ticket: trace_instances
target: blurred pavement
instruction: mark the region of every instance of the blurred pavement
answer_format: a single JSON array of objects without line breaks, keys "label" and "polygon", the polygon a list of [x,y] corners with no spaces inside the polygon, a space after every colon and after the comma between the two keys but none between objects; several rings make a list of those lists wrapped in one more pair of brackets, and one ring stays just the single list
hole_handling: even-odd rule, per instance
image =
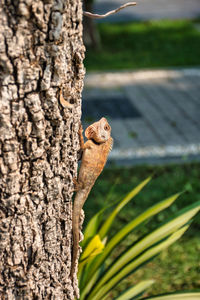
[{"label": "blurred pavement", "polygon": [[[106,18],[97,21],[99,22],[109,22],[136,21],[140,21],[156,19],[194,19],[200,17],[200,0],[134,0],[137,2],[137,6],[129,7],[121,11],[116,14]],[[122,0],[95,0],[94,11],[96,13],[103,14],[118,7],[123,4],[130,1]]]},{"label": "blurred pavement", "polygon": [[[110,161],[124,165],[147,163],[154,164],[159,163],[178,162],[182,162],[190,160],[200,160],[200,68],[193,68],[189,69],[170,69],[127,72],[89,73],[86,76],[83,97],[83,123],[85,127],[92,122],[104,116],[108,118],[112,128],[112,134],[114,138],[114,148],[110,155]],[[138,21],[162,19],[193,19],[200,18],[200,0],[135,0],[137,5],[123,10],[114,15],[98,21],[99,22],[111,22]],[[94,11],[96,13],[103,14],[120,6],[129,1],[121,0],[95,0]]]},{"label": "blurred pavement", "polygon": [[104,116],[108,118],[112,128],[112,135],[114,139],[114,147],[109,160],[119,165],[148,163],[152,164],[174,162],[182,162],[190,160],[200,160],[200,68],[190,68],[188,69],[171,69],[125,72],[87,73],[85,80],[85,87],[83,93],[83,114],[82,119],[84,128],[93,122]]}]

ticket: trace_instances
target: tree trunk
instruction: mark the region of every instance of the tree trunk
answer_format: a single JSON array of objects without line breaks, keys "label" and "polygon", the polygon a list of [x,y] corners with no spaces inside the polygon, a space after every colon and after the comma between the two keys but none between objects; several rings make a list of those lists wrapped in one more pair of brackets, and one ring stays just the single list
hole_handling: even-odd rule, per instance
[{"label": "tree trunk", "polygon": [[0,222],[0,299],[74,299],[74,293],[77,289],[77,281],[73,285],[69,277],[70,272],[72,244],[71,231],[71,222],[73,186],[72,178],[77,176],[77,152],[79,148],[79,142],[77,133],[81,114],[81,95],[83,83],[84,71],[83,63],[84,49],[82,41],[82,8],[80,0],[15,0],[1,0],[0,7],[0,93],[1,97],[0,106]]}]

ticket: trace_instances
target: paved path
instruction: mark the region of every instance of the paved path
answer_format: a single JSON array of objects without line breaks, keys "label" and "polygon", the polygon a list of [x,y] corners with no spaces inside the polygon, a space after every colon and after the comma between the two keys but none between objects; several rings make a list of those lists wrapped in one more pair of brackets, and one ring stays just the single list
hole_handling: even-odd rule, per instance
[{"label": "paved path", "polygon": [[141,71],[114,73],[90,73],[86,76],[85,87],[83,94],[83,123],[85,128],[90,123],[104,116],[108,118],[112,127],[112,134],[114,138],[114,148],[110,156],[111,161],[126,163],[142,163],[146,162],[155,163],[174,161],[184,161],[188,159],[200,159],[200,69],[174,69],[170,70]]},{"label": "paved path", "polygon": [[[101,20],[101,22],[112,22],[127,21],[140,20],[163,19],[194,19],[200,17],[200,0],[134,0],[137,2],[137,6],[127,8],[114,15]],[[95,3],[94,12],[102,14],[119,6],[129,1],[125,0],[96,0]]]}]

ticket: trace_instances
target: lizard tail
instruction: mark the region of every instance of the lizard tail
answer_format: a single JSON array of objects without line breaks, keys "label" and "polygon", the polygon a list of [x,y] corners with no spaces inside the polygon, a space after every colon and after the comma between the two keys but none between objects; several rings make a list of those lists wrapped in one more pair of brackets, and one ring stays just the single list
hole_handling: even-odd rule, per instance
[{"label": "lizard tail", "polygon": [[80,222],[80,218],[81,210],[86,199],[88,194],[88,190],[82,191],[84,190],[79,190],[81,191],[77,191],[74,201],[72,217],[72,222],[73,242],[73,251],[72,256],[71,273],[71,278],[73,279],[75,273],[76,265],[78,262],[79,245],[80,237],[79,230]]},{"label": "lizard tail", "polygon": [[79,242],[79,217],[81,216],[73,214],[73,251],[72,256],[71,273],[70,273],[72,280],[75,273],[75,269],[78,256]]},{"label": "lizard tail", "polygon": [[[77,191],[74,201],[73,211],[72,216],[72,221],[73,241],[73,246],[72,261],[70,275],[72,281],[74,284],[77,280],[76,275],[76,268],[78,268],[78,264],[79,246],[80,237],[79,230],[80,218],[81,210],[87,197],[89,192],[91,188]],[[77,291],[76,294],[76,298],[79,298],[78,295]]]},{"label": "lizard tail", "polygon": [[74,293],[76,298],[79,299],[79,291],[77,286],[78,284],[76,276],[76,268],[78,268],[78,261],[79,243],[79,238],[80,240],[79,231],[79,214],[74,213],[75,210],[73,210],[73,245],[72,260],[70,273],[70,277],[72,281],[74,288]]}]

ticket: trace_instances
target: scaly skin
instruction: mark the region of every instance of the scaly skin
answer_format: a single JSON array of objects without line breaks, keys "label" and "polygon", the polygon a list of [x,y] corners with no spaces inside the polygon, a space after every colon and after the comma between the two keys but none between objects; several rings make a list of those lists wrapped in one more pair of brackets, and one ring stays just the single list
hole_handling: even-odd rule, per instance
[{"label": "scaly skin", "polygon": [[96,122],[88,127],[85,132],[85,135],[88,139],[86,143],[84,143],[82,132],[82,127],[80,127],[79,133],[80,141],[80,145],[83,152],[81,165],[79,171],[78,180],[75,184],[77,192],[75,198],[74,203],[72,220],[73,240],[73,254],[71,270],[71,275],[72,281],[75,274],[77,261],[78,257],[79,243],[80,238],[79,235],[79,221],[82,208],[96,180],[102,171],[106,163],[108,155],[112,148],[113,140],[110,135],[111,133],[111,128],[105,118],[101,118],[98,122]]}]

